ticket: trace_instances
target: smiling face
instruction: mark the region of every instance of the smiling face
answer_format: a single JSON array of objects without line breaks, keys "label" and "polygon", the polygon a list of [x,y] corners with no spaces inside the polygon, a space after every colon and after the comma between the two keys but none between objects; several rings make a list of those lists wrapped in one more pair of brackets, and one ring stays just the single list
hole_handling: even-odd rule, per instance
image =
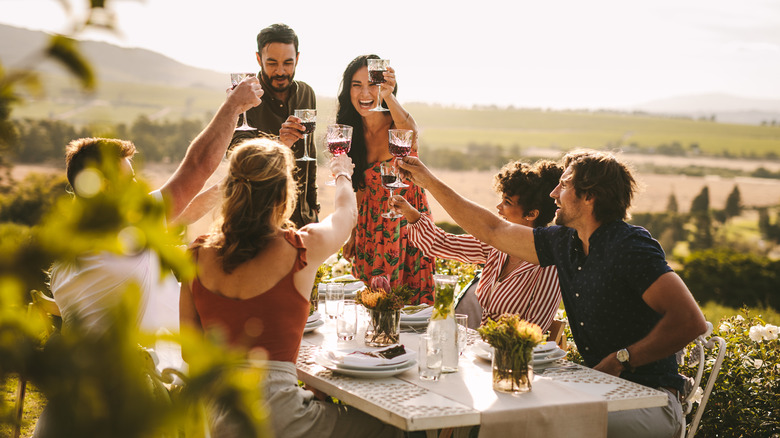
[{"label": "smiling face", "polygon": [[369,110],[375,106],[376,92],[376,87],[371,86],[368,79],[368,69],[364,66],[357,70],[353,76],[350,85],[350,95],[351,101],[354,107],[361,116],[366,117],[374,113]]},{"label": "smiling face", "polygon": [[573,172],[572,167],[568,167],[561,176],[559,183],[551,193],[550,195],[555,201],[557,208],[554,220],[555,224],[575,228],[587,213],[585,210],[586,204],[585,200],[577,196],[572,180],[573,178]]},{"label": "smiling face", "polygon": [[527,215],[523,208],[519,203],[519,195],[509,196],[504,193],[501,201],[496,207],[498,211],[498,215],[510,222],[527,226],[533,226],[533,219],[536,215]]},{"label": "smiling face", "polygon": [[285,92],[291,85],[294,77],[298,59],[298,55],[293,44],[288,44],[277,42],[273,42],[264,46],[261,52],[257,54],[258,62],[261,67],[261,72],[264,83],[268,85],[272,91],[278,93]]}]

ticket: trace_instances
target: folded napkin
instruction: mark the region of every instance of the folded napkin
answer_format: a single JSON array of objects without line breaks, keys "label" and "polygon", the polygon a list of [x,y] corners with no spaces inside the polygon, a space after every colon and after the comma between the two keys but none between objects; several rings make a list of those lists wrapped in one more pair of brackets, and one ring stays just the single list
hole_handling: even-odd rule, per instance
[{"label": "folded napkin", "polygon": [[326,357],[337,365],[343,365],[365,367],[402,364],[416,357],[416,353],[407,349],[404,354],[389,359],[381,357],[377,357],[365,354],[379,351],[376,349],[363,348],[361,349],[346,351],[330,351],[326,352]]},{"label": "folded napkin", "polygon": [[432,306],[426,306],[407,306],[401,310],[401,320],[425,320],[430,318],[432,314],[433,308]]},{"label": "folded napkin", "polygon": [[320,319],[321,317],[320,313],[315,311],[309,316],[307,320],[307,324],[313,323],[314,322]]},{"label": "folded napkin", "polygon": [[329,282],[339,282],[348,283],[358,281],[355,277],[350,274],[348,274],[341,276],[332,278]]}]

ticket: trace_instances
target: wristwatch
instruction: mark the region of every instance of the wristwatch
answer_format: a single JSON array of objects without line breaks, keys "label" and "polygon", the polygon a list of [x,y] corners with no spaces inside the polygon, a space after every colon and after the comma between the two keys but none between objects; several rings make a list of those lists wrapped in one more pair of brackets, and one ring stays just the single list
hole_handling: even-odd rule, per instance
[{"label": "wristwatch", "polygon": [[626,371],[633,371],[633,369],[630,365],[629,361],[630,359],[630,355],[627,349],[623,348],[623,349],[617,351],[616,356],[617,359],[621,364]]}]

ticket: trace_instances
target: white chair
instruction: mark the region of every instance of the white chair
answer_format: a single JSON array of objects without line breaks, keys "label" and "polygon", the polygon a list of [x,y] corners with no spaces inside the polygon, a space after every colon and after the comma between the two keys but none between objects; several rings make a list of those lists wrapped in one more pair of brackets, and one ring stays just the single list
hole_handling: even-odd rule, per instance
[{"label": "white chair", "polygon": [[[694,367],[698,365],[693,387],[688,393],[682,401],[683,407],[683,425],[680,438],[693,438],[697,430],[706,406],[707,401],[713,388],[726,352],[726,343],[723,338],[716,336],[711,336],[713,329],[713,325],[707,321],[707,329],[705,333],[696,338],[690,346],[691,350],[688,366]],[[705,354],[705,349],[711,351],[717,346],[717,354],[712,365],[711,371],[703,391],[699,392],[701,386],[704,369],[707,361]],[[686,433],[685,418],[692,411],[694,400],[701,393],[701,398],[699,405]]]}]

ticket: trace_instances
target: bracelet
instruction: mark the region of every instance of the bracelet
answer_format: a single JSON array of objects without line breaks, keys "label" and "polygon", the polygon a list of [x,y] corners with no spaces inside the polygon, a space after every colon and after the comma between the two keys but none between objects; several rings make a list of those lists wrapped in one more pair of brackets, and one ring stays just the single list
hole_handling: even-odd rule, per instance
[{"label": "bracelet", "polygon": [[339,178],[337,177],[344,176],[349,182],[353,181],[351,179],[351,176],[346,172],[340,172],[334,176],[334,181]]}]

